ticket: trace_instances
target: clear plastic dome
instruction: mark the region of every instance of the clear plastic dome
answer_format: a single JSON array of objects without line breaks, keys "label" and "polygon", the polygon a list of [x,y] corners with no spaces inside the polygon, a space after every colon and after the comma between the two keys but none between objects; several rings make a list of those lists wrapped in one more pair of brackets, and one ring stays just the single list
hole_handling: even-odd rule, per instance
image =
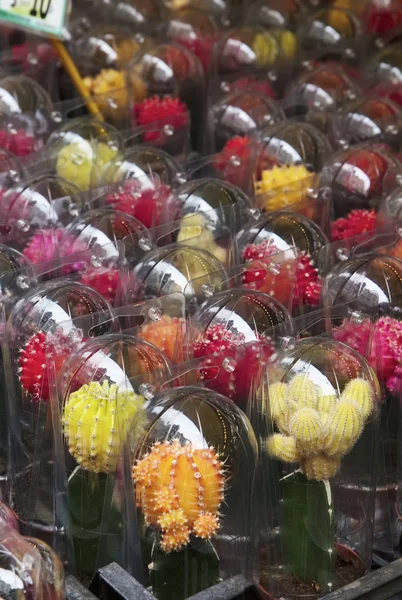
[{"label": "clear plastic dome", "polygon": [[[255,485],[257,458],[257,444],[255,435],[247,418],[230,400],[211,391],[195,387],[182,387],[162,393],[139,414],[139,423],[143,423],[143,434],[135,447],[133,459],[133,477],[138,508],[138,521],[146,585],[151,584],[156,598],[186,598],[236,574],[252,579],[255,560],[254,520],[257,496]],[[160,505],[154,507],[153,497],[161,499]],[[158,467],[149,469],[154,460]]]},{"label": "clear plastic dome", "polygon": [[64,596],[64,572],[62,564],[58,556],[47,544],[33,538],[24,537],[4,521],[0,521],[0,534],[1,538],[0,549],[2,557],[1,566],[3,595],[7,598],[20,596],[44,600],[61,600]]},{"label": "clear plastic dome", "polygon": [[87,19],[79,19],[77,23],[72,25],[72,52],[77,62],[83,70],[83,75],[95,77],[104,69],[112,69],[119,70],[124,68],[127,64],[140,50],[144,44],[148,41],[143,34],[135,33],[128,27],[124,28],[119,26],[108,24],[102,24],[94,27],[93,23]]},{"label": "clear plastic dome", "polygon": [[[156,144],[166,142],[165,137],[172,138],[172,145],[177,140],[181,141],[191,123],[193,143],[198,144],[200,133],[200,125],[202,106],[200,99],[204,97],[204,75],[201,63],[194,54],[181,45],[172,43],[168,43],[159,45],[148,51],[142,51],[132,60],[128,68],[127,79],[131,89],[134,102],[133,111],[133,122],[144,128],[143,141],[147,143],[152,142]],[[159,129],[164,129],[164,135],[160,135]]]},{"label": "clear plastic dome", "polygon": [[[83,340],[84,333],[89,337],[95,337],[113,331],[116,325],[109,303],[96,291],[82,284],[64,280],[40,285],[21,299],[15,306],[8,320],[5,335],[10,350],[5,367],[8,401],[12,403],[8,408],[8,446],[14,461],[10,476],[11,501],[27,534],[37,536],[56,548],[65,550],[68,543],[59,504],[55,500],[54,492],[56,483],[55,462],[57,429],[53,429],[49,405],[54,401],[54,382],[58,380],[62,366],[71,355],[75,355]],[[88,330],[84,332],[76,327],[74,319],[86,315]]]},{"label": "clear plastic dome", "polygon": [[210,107],[208,121],[208,146],[211,152],[215,152],[223,150],[226,144],[234,138],[238,136],[248,136],[264,127],[276,123],[284,118],[283,112],[278,104],[273,100],[263,95],[244,90],[246,91],[233,91],[221,98],[214,104]]},{"label": "clear plastic dome", "polygon": [[90,117],[78,117],[61,126],[49,138],[46,152],[55,169],[57,175],[72,183],[82,191],[87,191],[98,186],[103,180],[104,171],[110,162],[116,160],[122,149],[123,143],[119,132],[111,126]]},{"label": "clear plastic dome", "polygon": [[302,22],[298,30],[298,38],[301,46],[306,56],[313,54],[317,51],[326,51],[328,57],[345,59],[349,62],[357,62],[363,56],[366,39],[364,37],[364,27],[357,15],[347,9],[328,6],[330,7],[324,7],[315,12]]},{"label": "clear plastic dome", "polygon": [[257,169],[263,173],[265,168],[276,167],[285,168],[292,166],[305,166],[306,176],[310,173],[319,173],[325,161],[331,153],[331,147],[326,137],[315,127],[306,123],[298,123],[290,121],[285,121],[263,129],[259,135],[258,160]]},{"label": "clear plastic dome", "polygon": [[402,124],[400,107],[391,100],[374,96],[358,100],[351,104],[346,106],[338,113],[334,114],[331,118],[329,128],[329,135],[337,147],[342,148],[362,142],[370,140],[377,142],[384,143],[397,150],[399,149],[400,144],[399,140]]},{"label": "clear plastic dome", "polygon": [[315,223],[302,215],[295,213],[278,211],[269,213],[240,232],[237,239],[242,262],[246,268],[242,278],[244,287],[269,294],[294,311],[304,311],[308,307],[315,307],[320,303],[322,284],[322,278],[318,268],[318,253],[328,242],[326,236]]},{"label": "clear plastic dome", "polygon": [[167,37],[174,42],[182,45],[195,54],[202,65],[206,73],[210,68],[214,45],[219,37],[219,32],[217,23],[212,13],[204,10],[193,8],[184,8],[173,13],[169,19],[166,30]]},{"label": "clear plastic dome", "polygon": [[127,477],[129,463],[126,448],[129,432],[142,426],[133,424],[136,414],[146,402],[147,388],[151,388],[155,382],[154,372],[162,370],[169,374],[169,364],[163,354],[153,345],[128,335],[116,334],[88,342],[66,363],[60,376],[60,396],[63,426],[64,454],[62,469],[67,471],[67,511],[66,524],[72,537],[75,565],[80,579],[88,584],[98,569],[112,562],[116,562],[126,568],[131,564],[131,553],[134,531],[131,525],[135,508],[131,477]]},{"label": "clear plastic dome", "polygon": [[135,295],[138,300],[155,298],[176,293],[184,293],[189,302],[189,308],[219,290],[229,288],[228,276],[222,263],[212,254],[206,250],[177,244],[149,252],[137,265],[134,270],[134,275],[136,286],[136,291]]},{"label": "clear plastic dome", "polygon": [[389,194],[399,183],[401,168],[399,161],[381,145],[363,143],[335,154],[327,161],[321,173],[321,181],[332,190],[335,218],[346,217],[353,210],[371,209],[376,211],[383,197]]},{"label": "clear plastic dome", "polygon": [[310,71],[302,73],[291,82],[285,90],[284,101],[287,117],[303,117],[326,133],[327,121],[327,113],[333,113],[344,104],[357,98],[361,92],[358,83],[349,78],[345,72],[333,65],[323,65]]},{"label": "clear plastic dome", "polygon": [[21,75],[12,75],[0,79],[0,114],[4,115],[18,113],[16,114],[28,113],[39,119],[46,114],[50,113],[52,109],[52,103],[46,91],[38,84],[33,80],[28,77]]},{"label": "clear plastic dome", "polygon": [[400,163],[383,146],[363,144],[356,146],[350,150],[335,154],[322,171],[321,180],[323,184],[331,187],[333,202],[333,220],[331,224],[331,233],[332,241],[336,241],[355,237],[368,232],[372,232],[377,226],[381,226],[381,216],[376,215],[384,199],[399,185],[401,168]]},{"label": "clear plastic dome", "polygon": [[334,267],[327,277],[327,288],[328,302],[332,305],[349,304],[352,310],[355,304],[357,309],[370,315],[395,315],[402,314],[402,261],[397,258],[378,254],[368,254],[370,255],[352,257]]},{"label": "clear plastic dome", "polygon": [[170,11],[175,12],[185,9],[191,9],[202,10],[212,14],[223,24],[228,22],[228,17],[230,10],[230,0],[163,0],[163,3]]},{"label": "clear plastic dome", "polygon": [[274,29],[279,28],[285,29],[291,24],[294,11],[292,9],[292,0],[283,2],[279,0],[253,0],[249,5],[244,8],[245,16],[245,22],[252,25],[254,24],[262,26],[267,29],[274,28]]},{"label": "clear plastic dome", "polygon": [[246,70],[249,72],[270,71],[278,67],[281,63],[294,60],[297,50],[297,41],[295,36],[292,32],[280,29],[272,30],[267,30],[260,26],[241,26],[229,31],[215,48],[214,66],[217,74],[221,76],[229,74],[242,73]]},{"label": "clear plastic dome", "polygon": [[402,83],[402,58],[401,54],[402,50],[402,42],[397,42],[387,46],[378,51],[369,61],[365,70],[366,76],[371,80],[378,83],[382,83],[397,84]]},{"label": "clear plastic dome", "polygon": [[374,516],[375,472],[377,432],[376,420],[379,388],[375,374],[361,355],[340,342],[318,338],[311,338],[297,343],[294,350],[285,352],[272,371],[268,389],[264,388],[271,433],[266,440],[265,450],[271,457],[274,482],[278,495],[273,501],[273,527],[267,563],[261,583],[263,589],[280,597],[295,598],[307,596],[314,598],[332,591],[361,577],[371,566],[372,540]]},{"label": "clear plastic dome", "polygon": [[194,329],[192,333],[192,350],[194,357],[200,359],[198,378],[208,387],[230,398],[245,412],[253,409],[253,394],[261,382],[266,364],[275,359],[281,340],[293,335],[293,327],[289,313],[276,299],[257,291],[236,289],[216,294],[202,304],[194,316]]},{"label": "clear plastic dome", "polygon": [[35,81],[23,75],[11,75],[0,79],[0,147],[10,151],[17,156],[26,156],[42,148],[49,134],[52,103],[46,91]]},{"label": "clear plastic dome", "polygon": [[245,221],[249,219],[253,209],[249,197],[238,188],[230,184],[217,179],[209,178],[205,178],[185,183],[177,189],[175,195],[180,223],[175,237],[177,241],[188,246],[199,247],[211,253],[224,264],[232,263],[236,258],[234,251],[234,235]]}]

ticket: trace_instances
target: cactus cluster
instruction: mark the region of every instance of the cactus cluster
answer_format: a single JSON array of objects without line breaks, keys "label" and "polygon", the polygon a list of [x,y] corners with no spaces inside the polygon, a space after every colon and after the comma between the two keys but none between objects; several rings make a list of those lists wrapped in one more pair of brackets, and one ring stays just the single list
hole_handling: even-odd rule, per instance
[{"label": "cactus cluster", "polygon": [[288,384],[278,382],[271,385],[269,389],[269,397],[271,418],[279,433],[275,433],[267,440],[267,449],[272,456],[289,463],[300,462],[300,468],[310,480],[327,480],[336,474],[340,466],[341,458],[350,451],[362,433],[365,423],[374,409],[374,394],[370,382],[361,378],[356,378],[349,381],[340,395],[336,394],[324,395],[320,387],[313,382],[306,373],[296,374]]},{"label": "cactus cluster", "polygon": [[64,408],[63,420],[64,434],[70,453],[79,465],[88,471],[108,473],[114,471],[119,457],[121,448],[125,441],[137,409],[143,404],[144,398],[131,391],[127,391],[105,380],[103,383],[93,382],[84,385],[78,390],[70,394]]},{"label": "cactus cluster", "polygon": [[157,528],[162,532],[161,547],[166,553],[179,550],[189,542],[191,534],[203,539],[210,539],[219,528],[219,508],[224,496],[225,479],[224,466],[213,447],[202,449],[193,449],[192,444],[188,441],[183,445],[177,439],[161,443],[156,442],[147,454],[133,466],[133,479],[135,484],[137,504],[141,508],[147,523]]}]

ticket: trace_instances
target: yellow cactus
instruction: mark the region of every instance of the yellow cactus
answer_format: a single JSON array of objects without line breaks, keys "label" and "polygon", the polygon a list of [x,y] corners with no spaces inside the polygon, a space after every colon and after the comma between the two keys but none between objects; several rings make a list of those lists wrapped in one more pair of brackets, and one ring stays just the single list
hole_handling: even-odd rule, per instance
[{"label": "yellow cactus", "polygon": [[166,552],[176,551],[187,544],[191,533],[203,539],[208,539],[214,535],[219,527],[219,508],[224,496],[225,482],[223,464],[212,447],[204,449],[193,449],[189,441],[183,447],[177,439],[169,442],[155,443],[148,454],[138,461],[133,468],[133,477],[136,488],[137,505],[141,507],[147,522],[151,525],[159,527],[162,532],[161,548]]},{"label": "yellow cactus", "polygon": [[374,401],[372,388],[369,382],[361,378],[357,378],[350,381],[345,387],[341,396],[341,399],[352,401],[354,402],[360,411],[363,418],[365,419],[369,417],[374,408]]},{"label": "yellow cactus", "polygon": [[296,408],[311,408],[316,409],[320,400],[321,394],[320,388],[305,374],[297,374],[289,384],[287,398],[291,405],[295,402]]},{"label": "yellow cactus", "polygon": [[362,378],[354,378],[346,385],[340,398],[335,393],[323,395],[319,386],[309,379],[308,374],[299,373],[292,378],[289,383],[279,382],[272,384],[269,388],[269,397],[271,417],[280,433],[270,436],[266,442],[266,450],[270,455],[283,461],[292,463],[299,461],[301,469],[309,479],[324,480],[334,476],[340,467],[340,460],[353,446],[361,434],[365,422],[374,409],[375,392],[370,383]]},{"label": "yellow cactus", "polygon": [[268,170],[264,170],[260,181],[255,182],[255,192],[257,196],[264,195],[258,202],[264,211],[278,210],[296,204],[302,200],[308,188],[311,186],[314,175],[307,170],[303,165],[295,166],[283,166],[276,166]]},{"label": "yellow cactus", "polygon": [[315,453],[322,447],[324,435],[323,434],[323,426],[318,412],[311,408],[301,408],[296,411],[292,417],[290,423],[290,434],[295,437],[298,446],[301,450],[303,454],[307,456]]},{"label": "yellow cactus", "polygon": [[302,459],[301,466],[303,471],[309,479],[321,481],[330,479],[332,477],[337,473],[340,467],[340,457],[330,457],[323,454],[318,454]]},{"label": "yellow cactus", "polygon": [[363,420],[360,412],[355,403],[348,400],[340,400],[331,414],[328,424],[327,433],[325,441],[325,451],[328,455],[332,456],[336,455],[341,456],[347,453],[354,445],[362,432],[363,426]]},{"label": "yellow cactus", "polygon": [[193,247],[200,248],[207,250],[223,263],[226,263],[228,256],[227,250],[223,247],[216,243],[213,234],[206,226],[206,219],[201,213],[191,213],[186,215],[182,218],[180,227],[177,238],[177,241]]},{"label": "yellow cactus", "polygon": [[269,399],[271,419],[273,420],[281,433],[288,433],[290,413],[290,405],[287,399],[287,385],[280,382],[272,384],[269,388]]},{"label": "yellow cactus", "polygon": [[322,395],[319,399],[317,405],[317,409],[321,416],[322,416],[323,412],[326,416],[329,415],[333,410],[338,400],[337,396],[335,394],[333,395]]},{"label": "yellow cactus", "polygon": [[101,179],[103,170],[107,163],[116,157],[117,151],[104,143],[90,142],[82,139],[68,144],[61,148],[57,155],[56,168],[59,176],[73,183],[82,191],[87,191],[98,184]]},{"label": "yellow cactus", "polygon": [[264,32],[262,33],[257,33],[254,38],[251,45],[252,49],[255,53],[258,64],[261,67],[268,66],[272,65],[275,61],[278,55],[279,50],[278,45],[276,41],[269,33]]},{"label": "yellow cactus", "polygon": [[83,386],[77,391],[70,395],[64,407],[63,421],[65,438],[68,444],[69,451],[79,465],[88,471],[109,473],[115,469],[122,445],[125,441],[136,411],[144,403],[144,398],[131,391],[127,392],[106,381],[102,383],[94,382]]},{"label": "yellow cactus", "polygon": [[287,436],[280,434],[274,434],[268,439],[267,444],[267,448],[270,455],[274,457],[289,463],[297,462],[299,459],[299,455],[297,449],[296,439],[292,436]]}]

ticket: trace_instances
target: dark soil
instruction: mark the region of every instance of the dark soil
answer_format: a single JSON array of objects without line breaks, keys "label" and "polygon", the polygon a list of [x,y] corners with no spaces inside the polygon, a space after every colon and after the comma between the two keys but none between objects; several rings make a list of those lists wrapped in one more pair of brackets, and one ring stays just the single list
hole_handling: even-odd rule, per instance
[{"label": "dark soil", "polygon": [[[276,597],[282,600],[292,600],[301,596],[305,600],[315,600],[323,596],[329,592],[328,590],[321,590],[315,582],[304,582],[294,577],[281,576],[276,582]],[[346,585],[360,578],[365,573],[365,569],[359,557],[351,552],[337,554],[335,567],[334,590]],[[272,599],[275,597],[268,593],[263,597]],[[261,585],[264,587],[264,580]]]}]

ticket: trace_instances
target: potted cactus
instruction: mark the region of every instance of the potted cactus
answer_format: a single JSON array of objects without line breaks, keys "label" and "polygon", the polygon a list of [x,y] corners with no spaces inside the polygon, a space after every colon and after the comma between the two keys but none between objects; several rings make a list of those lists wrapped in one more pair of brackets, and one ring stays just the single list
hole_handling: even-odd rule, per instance
[{"label": "potted cactus", "polygon": [[183,600],[218,583],[222,580],[240,574],[250,579],[254,574],[255,526],[254,488],[257,459],[257,444],[251,425],[242,411],[230,400],[210,390],[194,387],[182,387],[166,391],[140,410],[137,419],[141,419],[144,434],[135,446],[132,472],[138,512],[138,525],[141,535],[142,552],[147,584],[151,584],[154,595],[160,600]]},{"label": "potted cactus", "polygon": [[[356,352],[339,342],[317,338],[300,341],[293,350],[284,354],[271,375],[263,400],[268,402],[268,412],[272,430],[266,441],[266,452],[270,455],[279,498],[273,528],[279,535],[271,537],[268,575],[261,586],[275,597],[291,599],[301,596],[310,598],[319,597],[359,578],[370,565],[375,486],[374,455],[376,442],[378,382],[367,362]],[[371,489],[371,494],[361,494],[363,488]]]}]

